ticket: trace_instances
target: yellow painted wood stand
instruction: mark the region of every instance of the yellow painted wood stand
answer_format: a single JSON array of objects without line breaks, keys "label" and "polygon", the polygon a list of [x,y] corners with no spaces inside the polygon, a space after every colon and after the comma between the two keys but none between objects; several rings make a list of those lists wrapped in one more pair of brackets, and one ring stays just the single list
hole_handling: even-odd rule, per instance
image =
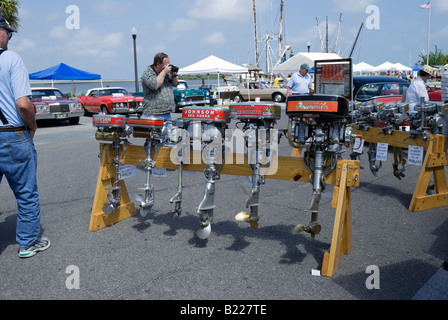
[{"label": "yellow painted wood stand", "polygon": [[[336,270],[341,254],[348,254],[352,248],[351,223],[351,198],[350,187],[359,185],[359,161],[342,160],[338,162],[337,168],[327,175],[326,182],[330,185],[335,185],[331,207],[336,208],[336,214],[333,231],[333,237],[330,251],[325,256],[323,266],[325,270],[324,275],[331,277]],[[97,231],[123,220],[136,215],[136,208],[129,198],[124,180],[118,181],[122,193],[120,205],[114,213],[108,215],[104,213],[102,208],[107,202],[108,188],[115,184],[115,168],[110,160],[114,158],[112,144],[100,143],[100,154],[101,162],[89,227],[89,231]],[[303,182],[308,182],[311,173],[305,164],[303,158],[294,156],[288,157],[278,157],[277,171],[264,177],[270,179]],[[146,158],[143,146],[136,146],[128,145],[122,160],[123,164],[142,166],[140,161]],[[249,164],[224,164],[220,174],[244,176],[252,176],[253,172]],[[178,169],[177,165],[172,163],[170,156],[171,148],[161,148],[156,159],[156,168]],[[201,172],[205,170],[207,166],[202,160],[200,164],[193,164],[183,165],[183,170]],[[234,154],[234,163],[238,157]],[[120,147],[120,154],[123,148]]]},{"label": "yellow painted wood stand", "polygon": [[[390,146],[402,148],[408,148],[410,145],[423,147],[426,153],[409,208],[409,211],[413,212],[448,206],[448,197],[447,182],[445,172],[445,166],[447,163],[446,155],[444,151],[444,136],[438,135],[429,135],[427,140],[423,140],[420,135],[411,140],[409,132],[396,130],[389,134],[383,133],[380,128],[370,127],[367,131],[361,130],[355,125],[355,133],[361,135],[366,142],[375,143],[386,143]],[[432,195],[426,195],[429,183],[432,176],[434,176],[434,184],[436,193]]]}]

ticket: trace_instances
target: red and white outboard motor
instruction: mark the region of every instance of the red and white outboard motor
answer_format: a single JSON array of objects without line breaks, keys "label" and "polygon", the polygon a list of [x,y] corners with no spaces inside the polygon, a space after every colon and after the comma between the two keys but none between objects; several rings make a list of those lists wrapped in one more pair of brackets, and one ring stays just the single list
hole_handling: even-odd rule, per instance
[{"label": "red and white outboard motor", "polygon": [[243,211],[237,214],[235,218],[238,221],[243,221],[249,223],[252,228],[257,228],[259,219],[258,210],[260,203],[260,186],[265,183],[265,175],[262,171],[262,165],[266,165],[265,170],[269,169],[272,157],[276,155],[274,151],[270,147],[274,142],[277,147],[280,137],[278,130],[274,129],[275,124],[281,117],[281,106],[275,104],[257,103],[248,103],[232,104],[229,106],[231,119],[238,120],[237,126],[243,124],[242,130],[244,134],[245,143],[247,150],[247,159],[253,171],[252,182],[252,189],[250,194],[246,201],[246,208],[249,208],[249,212]]},{"label": "red and white outboard motor", "polygon": [[211,223],[213,219],[213,211],[215,207],[214,201],[215,191],[215,182],[220,179],[220,171],[224,162],[223,151],[225,130],[230,122],[230,113],[227,108],[213,107],[199,107],[194,106],[183,108],[182,117],[182,121],[188,123],[188,130],[193,147],[193,150],[202,150],[202,158],[207,165],[207,167],[204,172],[206,180],[206,184],[204,197],[199,206],[197,211],[202,229],[197,232],[198,237],[202,239],[207,239],[211,232]]},{"label": "red and white outboard motor", "polygon": [[[146,138],[144,148],[146,155],[146,160],[140,160],[140,162],[144,167],[146,174],[146,181],[145,186],[140,190],[144,190],[144,195],[138,194],[135,199],[138,203],[140,208],[140,213],[142,216],[146,216],[154,205],[154,187],[152,181],[152,173],[155,166],[155,160],[161,147],[163,146],[163,141],[167,134],[167,125],[169,121],[161,117],[153,116],[142,116],[138,117],[128,117],[128,126],[133,129],[133,134],[135,138]],[[154,157],[152,155],[152,150],[155,149]]]},{"label": "red and white outboard motor", "polygon": [[[122,157],[124,156],[126,145],[129,144],[127,137],[133,132],[127,125],[127,121],[126,116],[121,115],[97,114],[93,116],[93,126],[98,128],[95,137],[97,140],[106,141],[111,141],[114,153],[114,157],[112,160],[115,170],[114,185],[107,189],[108,191],[108,201],[103,208],[103,212],[107,214],[111,214],[115,212],[119,205],[121,200],[121,188],[118,183],[121,179],[120,174],[120,166],[122,163]],[[121,144],[123,147],[122,155],[120,156],[119,152]]]},{"label": "red and white outboard motor", "polygon": [[332,171],[336,165],[341,153],[341,145],[345,143],[346,136],[345,131],[347,122],[348,110],[348,102],[343,96],[325,95],[294,95],[288,97],[287,102],[286,113],[289,117],[288,134],[288,140],[291,146],[295,148],[306,148],[304,155],[304,159],[308,168],[312,173],[310,181],[313,185],[313,196],[310,208],[307,210],[311,212],[311,221],[309,225],[305,226],[300,224],[295,227],[293,231],[294,234],[305,231],[311,234],[311,239],[320,232],[321,228],[317,221],[318,215],[318,208],[322,192],[325,187],[325,176]]}]

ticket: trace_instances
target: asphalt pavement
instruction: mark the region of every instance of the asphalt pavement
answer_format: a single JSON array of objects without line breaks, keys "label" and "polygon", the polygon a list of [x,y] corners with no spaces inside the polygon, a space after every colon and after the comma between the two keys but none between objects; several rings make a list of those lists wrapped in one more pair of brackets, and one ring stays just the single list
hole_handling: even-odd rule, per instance
[{"label": "asphalt pavement", "polygon": [[[183,211],[179,220],[166,215],[174,207],[168,201],[177,191],[177,171],[167,171],[167,177],[154,178],[155,204],[152,212],[144,218],[140,214],[96,232],[89,231],[89,224],[99,168],[99,142],[95,140],[91,118],[83,117],[78,125],[50,123],[40,126],[35,141],[39,159],[38,178],[42,212],[42,232],[52,243],[50,248],[29,259],[21,260],[17,254],[18,246],[15,241],[16,207],[14,196],[4,178],[0,186],[0,300],[151,300],[224,301],[355,300],[377,300],[448,299],[448,276],[442,265],[448,257],[448,211],[446,207],[414,212],[408,210],[421,167],[407,164],[404,178],[398,180],[392,173],[391,153],[376,177],[369,171],[366,154],[361,156],[360,186],[352,188],[353,249],[350,254],[341,257],[337,271],[331,278],[319,275],[325,251],[330,248],[335,210],[331,208],[331,185],[321,199],[319,219],[323,230],[312,242],[308,233],[293,235],[291,231],[299,223],[307,224],[311,218],[305,211],[311,202],[312,184],[267,179],[261,190],[260,219],[258,229],[253,229],[246,223],[235,221],[234,216],[245,208],[245,202],[251,189],[244,177],[223,175],[216,185],[214,218],[211,235],[206,241],[195,236],[200,224],[196,211],[203,196],[205,182],[204,173],[185,172],[184,177]],[[137,167],[136,176],[125,180],[132,201],[145,185],[144,171]],[[292,149],[283,137],[279,147],[280,155],[290,155]],[[143,145],[143,140],[133,139],[132,144]],[[283,119],[279,127],[284,128],[286,123]]]}]

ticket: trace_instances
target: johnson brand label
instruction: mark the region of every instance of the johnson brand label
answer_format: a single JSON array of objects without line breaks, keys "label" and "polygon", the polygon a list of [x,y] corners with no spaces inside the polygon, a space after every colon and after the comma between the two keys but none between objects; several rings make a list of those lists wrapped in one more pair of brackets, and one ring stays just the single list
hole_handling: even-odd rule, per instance
[{"label": "johnson brand label", "polygon": [[93,125],[97,127],[118,127],[125,126],[126,122],[126,117],[124,116],[110,115],[94,115],[93,118]]},{"label": "johnson brand label", "polygon": [[183,107],[182,118],[185,119],[201,121],[224,122],[230,122],[229,111],[228,109],[219,108],[197,107],[198,108],[192,107],[184,108]]}]

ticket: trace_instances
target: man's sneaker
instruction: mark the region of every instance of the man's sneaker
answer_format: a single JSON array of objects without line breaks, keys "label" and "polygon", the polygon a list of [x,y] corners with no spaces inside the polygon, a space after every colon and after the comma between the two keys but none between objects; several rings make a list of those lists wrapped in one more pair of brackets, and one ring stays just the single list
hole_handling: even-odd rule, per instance
[{"label": "man's sneaker", "polygon": [[38,238],[35,243],[28,248],[26,249],[20,249],[19,252],[19,257],[22,258],[28,258],[34,256],[37,252],[47,250],[50,246],[50,240],[45,237],[41,237],[43,238]]}]

